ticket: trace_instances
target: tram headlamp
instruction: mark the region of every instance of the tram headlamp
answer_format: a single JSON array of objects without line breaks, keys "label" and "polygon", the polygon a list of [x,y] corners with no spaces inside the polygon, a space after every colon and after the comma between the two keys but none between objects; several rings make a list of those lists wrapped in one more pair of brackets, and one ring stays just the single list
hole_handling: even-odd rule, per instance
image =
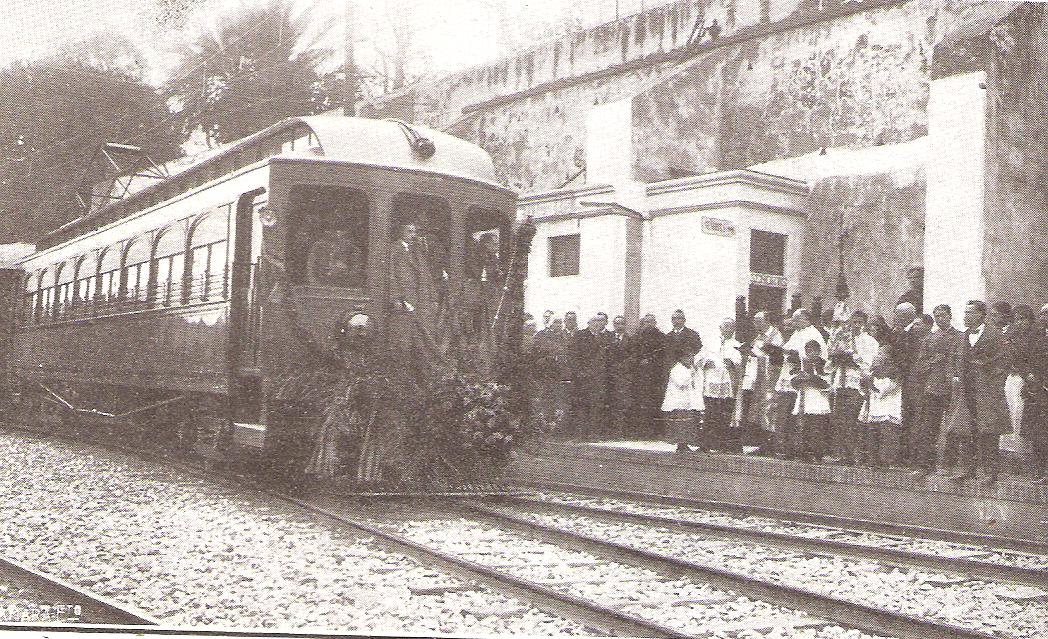
[{"label": "tram headlamp", "polygon": [[262,225],[267,228],[273,228],[277,223],[277,218],[269,207],[263,207],[259,213],[259,219]]}]

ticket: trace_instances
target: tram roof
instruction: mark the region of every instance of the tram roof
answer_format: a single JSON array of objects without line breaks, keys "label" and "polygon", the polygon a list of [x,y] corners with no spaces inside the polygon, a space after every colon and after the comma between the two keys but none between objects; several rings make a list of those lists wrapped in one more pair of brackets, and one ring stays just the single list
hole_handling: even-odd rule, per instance
[{"label": "tram roof", "polygon": [[58,236],[90,226],[92,222],[107,223],[110,211],[116,208],[133,207],[153,193],[173,183],[184,182],[187,189],[193,188],[192,177],[241,152],[261,145],[288,132],[297,132],[307,128],[316,138],[318,143],[308,151],[275,152],[273,156],[304,157],[403,170],[421,171],[474,181],[500,188],[490,156],[480,147],[449,134],[413,124],[406,125],[419,135],[433,142],[436,151],[428,158],[414,151],[404,122],[332,115],[318,115],[289,118],[268,128],[234,142],[219,150],[210,152],[202,159],[182,158],[169,164],[170,177],[154,182],[122,199],[74,220],[48,233],[44,238],[44,245],[62,241]]}]

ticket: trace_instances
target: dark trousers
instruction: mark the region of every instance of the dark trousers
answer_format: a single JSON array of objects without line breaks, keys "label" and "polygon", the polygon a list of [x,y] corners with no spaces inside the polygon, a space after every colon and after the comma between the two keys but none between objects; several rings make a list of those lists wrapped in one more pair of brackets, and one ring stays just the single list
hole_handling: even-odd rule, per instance
[{"label": "dark trousers", "polygon": [[974,475],[977,468],[982,468],[989,477],[997,477],[999,465],[999,435],[976,433],[974,434],[965,434],[958,437],[957,443],[959,448],[958,453],[959,461],[968,475]]},{"label": "dark trousers", "polygon": [[937,444],[944,421],[945,415],[948,405],[948,398],[944,396],[926,395],[921,418],[918,429],[911,432],[913,449],[911,461],[912,466],[929,470],[935,470],[937,459]]},{"label": "dark trousers", "polygon": [[857,420],[864,399],[862,394],[856,389],[842,388],[835,392],[831,422],[833,453],[843,461],[851,463],[855,461],[856,453],[856,439],[859,432]]},{"label": "dark trousers", "polygon": [[830,415],[798,415],[793,417],[789,446],[790,452],[788,456],[796,458],[818,461],[825,455],[827,447],[827,435],[829,431]]},{"label": "dark trousers", "polygon": [[704,397],[705,406],[703,446],[708,449],[725,450],[732,446],[731,439],[730,425],[734,410],[736,400],[732,398],[718,398]]},{"label": "dark trousers", "polygon": [[601,435],[606,429],[606,398],[603,385],[595,380],[582,379],[573,381],[572,398],[573,427],[572,432],[573,436],[582,439],[591,439]]},{"label": "dark trousers", "polygon": [[794,421],[792,410],[796,396],[796,392],[775,392],[768,410],[770,424],[773,430],[771,437],[773,452],[777,455],[790,456],[792,453],[790,444]]},{"label": "dark trousers", "polygon": [[906,465],[913,463],[912,455],[916,452],[915,441],[919,431],[922,427],[923,398],[919,385],[908,383],[903,385],[902,394],[902,400],[901,423],[898,434],[899,441],[898,456],[898,463]]},{"label": "dark trousers", "polygon": [[861,450],[858,456],[861,464],[872,466],[891,466],[900,464],[899,451],[900,447],[901,429],[899,425],[888,422],[862,423],[859,427],[860,433]]},{"label": "dark trousers", "polygon": [[630,397],[630,390],[626,384],[612,380],[608,384],[606,390],[606,412],[609,422],[605,435],[616,438],[633,437],[635,426],[630,423],[629,417],[631,404]]}]

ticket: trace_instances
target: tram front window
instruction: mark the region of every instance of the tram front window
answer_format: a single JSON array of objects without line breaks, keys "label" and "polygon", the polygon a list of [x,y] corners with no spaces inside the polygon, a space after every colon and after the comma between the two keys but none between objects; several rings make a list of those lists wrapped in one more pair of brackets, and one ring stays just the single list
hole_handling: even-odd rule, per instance
[{"label": "tram front window", "polygon": [[297,186],[292,189],[291,198],[293,225],[290,256],[292,272],[300,283],[313,286],[359,289],[365,287],[368,243],[368,201],[361,192],[341,187],[315,186]]}]

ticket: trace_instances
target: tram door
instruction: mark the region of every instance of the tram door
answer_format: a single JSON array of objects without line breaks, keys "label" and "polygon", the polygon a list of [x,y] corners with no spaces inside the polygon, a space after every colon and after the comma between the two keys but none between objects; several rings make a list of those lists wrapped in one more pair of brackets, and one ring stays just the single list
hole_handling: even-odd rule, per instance
[{"label": "tram door", "polygon": [[229,359],[231,367],[230,409],[233,421],[237,423],[258,424],[261,418],[261,374],[257,360],[258,336],[254,294],[254,285],[257,265],[252,260],[254,200],[266,190],[261,188],[242,194],[237,202],[231,278],[230,343]]}]

